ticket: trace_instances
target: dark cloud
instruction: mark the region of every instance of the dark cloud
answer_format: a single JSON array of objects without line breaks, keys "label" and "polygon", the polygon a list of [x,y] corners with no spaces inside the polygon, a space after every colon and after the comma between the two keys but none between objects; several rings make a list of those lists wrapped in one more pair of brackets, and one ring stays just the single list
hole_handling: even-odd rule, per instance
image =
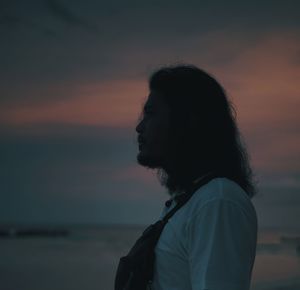
[{"label": "dark cloud", "polygon": [[61,1],[55,0],[48,0],[46,1],[45,2],[47,7],[52,14],[60,20],[68,24],[78,26],[88,30],[89,31],[98,32],[98,26],[85,20],[84,17],[81,17],[72,12],[72,10],[65,4]]},{"label": "dark cloud", "polygon": [[[2,76],[1,99],[16,100],[22,91],[27,91],[36,83],[51,86],[54,82],[93,80],[97,81],[130,77],[136,77],[152,65],[176,61],[192,61],[197,57],[205,64],[211,65],[231,62],[244,48],[244,44],[254,43],[258,37],[268,32],[299,27],[299,18],[297,12],[298,2],[288,1],[283,5],[273,1],[253,2],[221,1],[217,2],[191,1],[187,3],[182,1],[91,1],[74,1],[52,0],[42,1],[32,0],[26,1],[14,0],[1,2],[2,8],[0,33],[1,37],[0,58],[1,62],[0,71]],[[226,49],[226,44],[210,42],[206,36],[212,34],[222,42],[227,38],[240,46],[235,49]],[[9,89],[18,91],[15,95]],[[225,53],[220,53],[224,47]],[[235,40],[231,39],[234,34]]]},{"label": "dark cloud", "polygon": [[[79,27],[91,32],[95,33],[99,32],[98,28],[96,24],[86,20],[85,17],[72,11],[72,5],[63,2],[58,0],[50,0],[42,1],[32,0],[24,2],[17,0],[12,1],[2,1],[0,4],[0,24],[10,28],[17,28],[26,27],[26,28],[41,32],[45,35],[59,35],[59,27],[52,29],[54,20],[50,18],[48,14],[51,14],[57,20],[72,27]],[[40,14],[40,16],[36,15]]]},{"label": "dark cloud", "polygon": [[26,1],[26,2],[15,0],[16,1],[1,1],[0,6],[0,34],[1,36],[5,35],[5,29],[9,33],[15,33],[12,29],[16,29],[18,31],[22,28],[38,32],[41,36],[52,37],[56,35],[55,31],[42,21],[37,21],[33,14],[38,11],[43,14],[42,9],[36,1]]}]

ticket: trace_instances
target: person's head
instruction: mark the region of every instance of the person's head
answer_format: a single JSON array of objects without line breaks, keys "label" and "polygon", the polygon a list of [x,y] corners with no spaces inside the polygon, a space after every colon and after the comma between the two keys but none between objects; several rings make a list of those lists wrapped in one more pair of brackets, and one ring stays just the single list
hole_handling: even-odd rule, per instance
[{"label": "person's head", "polygon": [[138,163],[149,168],[156,169],[161,184],[167,187],[169,193],[183,193],[189,188],[195,179],[209,172],[214,172],[235,181],[252,197],[255,193],[255,188],[252,179],[252,172],[249,164],[246,150],[241,141],[235,118],[235,112],[222,87],[211,75],[193,65],[176,65],[163,67],[153,73],[149,80],[149,95],[144,107],[143,113],[140,121],[136,128],[139,135],[138,139],[141,141],[137,158]]}]

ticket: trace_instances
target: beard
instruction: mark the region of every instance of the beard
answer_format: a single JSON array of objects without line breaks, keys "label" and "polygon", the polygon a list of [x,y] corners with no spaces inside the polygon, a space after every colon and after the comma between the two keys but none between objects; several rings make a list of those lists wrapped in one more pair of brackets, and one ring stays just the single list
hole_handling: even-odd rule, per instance
[{"label": "beard", "polygon": [[160,156],[154,154],[150,154],[145,148],[141,150],[140,150],[137,156],[137,160],[138,164],[147,168],[151,169],[162,168],[163,166],[163,158]]}]

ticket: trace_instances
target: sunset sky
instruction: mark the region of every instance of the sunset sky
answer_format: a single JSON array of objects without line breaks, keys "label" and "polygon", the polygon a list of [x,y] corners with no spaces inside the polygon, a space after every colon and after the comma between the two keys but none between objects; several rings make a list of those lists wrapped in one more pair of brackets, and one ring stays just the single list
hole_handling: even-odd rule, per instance
[{"label": "sunset sky", "polygon": [[104,223],[147,224],[157,220],[164,203],[168,198],[165,188],[161,187],[154,172],[137,165],[136,156],[138,151],[135,128],[143,104],[148,94],[147,80],[152,71],[164,65],[176,63],[189,63],[194,64],[214,75],[224,87],[236,108],[238,124],[248,149],[253,169],[259,182],[259,194],[253,199],[261,226],[300,227],[300,1],[180,1],[176,0],[158,1],[107,1],[11,0],[0,2],[0,208],[0,223]]}]

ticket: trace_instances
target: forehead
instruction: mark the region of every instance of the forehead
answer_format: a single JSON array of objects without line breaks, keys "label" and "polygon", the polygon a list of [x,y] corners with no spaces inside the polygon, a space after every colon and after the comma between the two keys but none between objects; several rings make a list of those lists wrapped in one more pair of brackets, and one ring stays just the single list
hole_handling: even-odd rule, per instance
[{"label": "forehead", "polygon": [[152,109],[154,108],[158,110],[164,111],[168,109],[168,107],[163,98],[162,94],[159,94],[161,93],[155,91],[151,91],[148,96],[148,98],[144,105],[144,109]]}]

